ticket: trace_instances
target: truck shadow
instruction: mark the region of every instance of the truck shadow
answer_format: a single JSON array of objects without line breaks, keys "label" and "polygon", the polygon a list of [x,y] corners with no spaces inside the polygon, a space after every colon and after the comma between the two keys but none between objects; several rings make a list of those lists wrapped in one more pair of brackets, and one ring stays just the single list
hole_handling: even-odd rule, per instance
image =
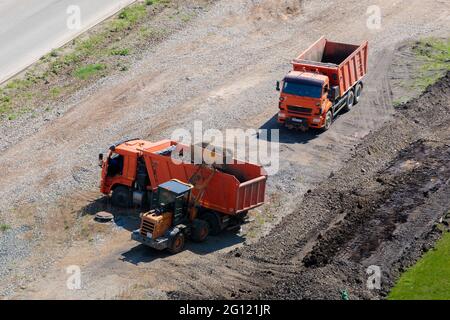
[{"label": "truck shadow", "polygon": [[[114,218],[113,224],[117,227],[122,228],[130,232],[130,237],[132,232],[140,227],[140,213],[146,211],[139,208],[120,208],[112,206],[109,197],[103,196],[89,203],[81,210],[81,214],[95,216],[98,212],[105,211],[113,214]],[[197,243],[187,240],[185,250],[186,250],[198,255],[204,255],[230,247],[245,241],[245,238],[232,231],[225,231],[217,236],[209,236],[205,242]],[[126,252],[122,253],[120,260],[136,265],[140,263],[149,263],[158,259],[162,259],[172,255],[167,250],[161,251],[157,250],[136,242],[136,245]]]},{"label": "truck shadow", "polygon": [[[290,130],[285,127],[277,122],[277,113],[258,129],[264,130],[268,130],[270,133],[270,130],[279,129],[279,143],[296,144],[305,144],[314,139],[318,138],[323,131],[316,129],[309,129],[308,131],[304,132],[297,130]],[[259,135],[259,139],[261,139],[271,142],[272,138],[269,132],[267,135]]]},{"label": "truck shadow", "polygon": [[[199,243],[188,241],[186,244],[185,251],[189,251],[197,255],[206,255],[244,242],[245,238],[233,232],[224,232],[217,236],[209,236],[205,242]],[[138,243],[138,245],[123,253],[120,260],[136,265],[140,263],[149,263],[159,259],[162,259],[173,255],[166,250],[160,251]]]}]

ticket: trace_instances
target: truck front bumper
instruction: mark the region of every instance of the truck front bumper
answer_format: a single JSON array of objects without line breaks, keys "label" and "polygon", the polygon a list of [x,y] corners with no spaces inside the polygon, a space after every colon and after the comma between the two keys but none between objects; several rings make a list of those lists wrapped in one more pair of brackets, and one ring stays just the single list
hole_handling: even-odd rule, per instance
[{"label": "truck front bumper", "polygon": [[302,131],[307,131],[309,128],[309,123],[308,119],[304,118],[296,117],[287,117],[285,120],[285,125],[290,129],[298,129]]},{"label": "truck front bumper", "polygon": [[151,237],[141,235],[139,228],[138,230],[134,230],[131,235],[131,239],[139,242],[143,244],[158,250],[163,250],[169,247],[169,239],[166,237],[161,237],[156,239],[152,239]]},{"label": "truck front bumper", "polygon": [[303,131],[307,131],[310,128],[321,128],[324,126],[324,122],[322,118],[323,117],[317,117],[309,118],[298,116],[293,116],[289,115],[281,119],[279,116],[278,121],[279,123],[283,124],[290,129],[298,129]]}]

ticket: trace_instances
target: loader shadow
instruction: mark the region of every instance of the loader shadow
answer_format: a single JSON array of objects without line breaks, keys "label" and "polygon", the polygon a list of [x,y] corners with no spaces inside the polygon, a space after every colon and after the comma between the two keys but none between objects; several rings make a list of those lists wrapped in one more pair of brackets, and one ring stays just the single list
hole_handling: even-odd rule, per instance
[{"label": "loader shadow", "polygon": [[279,130],[279,143],[296,144],[305,144],[319,137],[322,132],[321,130],[312,128],[305,132],[297,130],[290,130],[285,127],[277,122],[277,114],[276,114],[262,125],[259,129],[264,130],[268,130],[269,132],[266,136],[260,134],[258,139],[269,141],[273,141],[271,134],[270,136],[270,130]]},{"label": "loader shadow", "polygon": [[[81,209],[81,214],[95,216],[96,213],[103,211],[113,214],[114,218],[113,224],[117,227],[122,228],[130,232],[130,236],[133,231],[139,229],[140,225],[140,212],[146,211],[139,208],[119,208],[112,205],[109,197],[104,196],[90,202]],[[245,238],[232,231],[223,231],[220,235],[214,236],[209,236],[205,242],[200,243],[196,243],[188,240],[184,249],[198,255],[205,255],[244,242]],[[120,260],[131,263],[136,265],[140,263],[149,263],[155,260],[164,258],[172,255],[165,250],[161,252],[157,250],[136,242],[136,245],[129,250],[123,253]]]},{"label": "loader shadow", "polygon": [[[184,250],[197,255],[205,255],[236,245],[245,241],[245,238],[233,232],[224,232],[217,236],[209,236],[206,241],[199,243],[188,241],[187,242]],[[149,247],[142,244],[138,244],[129,250],[123,253],[120,260],[136,265],[140,263],[150,263],[156,260],[174,256],[166,250],[160,251]]]},{"label": "loader shadow", "polygon": [[154,261],[168,257],[171,254],[167,251],[159,251],[155,249],[149,247],[142,244],[138,244],[127,251],[121,254],[119,260],[130,263],[134,265],[138,265],[140,263],[150,263]]},{"label": "loader shadow", "polygon": [[139,228],[140,221],[139,214],[144,210],[137,208],[119,208],[112,205],[109,197],[104,196],[92,201],[82,208],[81,213],[83,215],[88,215],[95,216],[98,212],[105,211],[111,213],[114,217],[113,223],[118,227],[124,228],[126,230],[130,231],[130,232]]}]

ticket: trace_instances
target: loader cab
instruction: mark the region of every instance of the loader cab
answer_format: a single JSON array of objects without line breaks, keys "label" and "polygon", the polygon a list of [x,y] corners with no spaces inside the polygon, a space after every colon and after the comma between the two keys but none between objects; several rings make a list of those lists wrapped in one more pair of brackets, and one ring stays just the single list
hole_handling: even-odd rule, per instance
[{"label": "loader cab", "polygon": [[171,211],[169,212],[173,212],[173,226],[181,223],[187,222],[189,218],[188,215],[188,208],[190,200],[191,195],[191,191],[193,186],[174,179],[159,185],[158,189],[152,202],[154,204],[153,208],[161,213]]}]

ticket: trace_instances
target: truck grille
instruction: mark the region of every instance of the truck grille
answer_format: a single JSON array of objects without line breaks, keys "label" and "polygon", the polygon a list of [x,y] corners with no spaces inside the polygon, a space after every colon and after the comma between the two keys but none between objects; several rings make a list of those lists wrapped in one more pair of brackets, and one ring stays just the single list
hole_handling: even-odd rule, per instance
[{"label": "truck grille", "polygon": [[313,109],[309,108],[294,106],[287,106],[289,112],[295,113],[306,114],[311,114]]},{"label": "truck grille", "polygon": [[154,223],[152,221],[148,221],[144,219],[142,222],[141,229],[141,235],[146,236],[147,236],[147,233],[151,233],[152,234],[154,230]]}]

